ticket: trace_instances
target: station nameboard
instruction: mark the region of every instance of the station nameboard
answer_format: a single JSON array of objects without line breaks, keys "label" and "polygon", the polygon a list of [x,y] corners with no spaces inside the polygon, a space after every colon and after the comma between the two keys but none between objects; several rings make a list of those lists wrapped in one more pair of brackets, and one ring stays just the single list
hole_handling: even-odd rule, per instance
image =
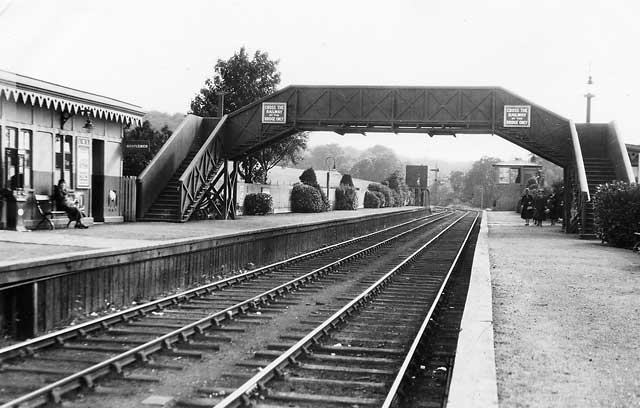
[{"label": "station nameboard", "polygon": [[124,146],[125,150],[129,151],[136,150],[142,150],[149,151],[150,149],[150,141],[148,140],[127,140],[124,144]]},{"label": "station nameboard", "polygon": [[531,111],[531,105],[504,105],[504,114],[503,127],[530,127]]},{"label": "station nameboard", "polygon": [[287,104],[282,102],[262,102],[262,123],[274,124],[282,124],[286,123],[286,116]]}]

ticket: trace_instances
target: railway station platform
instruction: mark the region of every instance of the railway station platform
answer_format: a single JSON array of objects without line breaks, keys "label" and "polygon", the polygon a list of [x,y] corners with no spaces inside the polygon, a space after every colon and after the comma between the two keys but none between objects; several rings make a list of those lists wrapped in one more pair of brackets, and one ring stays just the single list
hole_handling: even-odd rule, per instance
[{"label": "railway station platform", "polygon": [[111,223],[104,224],[98,223],[87,229],[71,229],[39,230],[23,232],[0,230],[0,267],[21,262],[30,262],[34,260],[55,259],[89,251],[127,249],[151,247],[161,244],[175,243],[187,239],[216,238],[236,234],[247,234],[266,230],[325,223],[331,221],[345,220],[404,211],[412,211],[422,207],[404,207],[398,208],[361,209],[354,211],[334,211],[314,214],[292,213],[273,214],[266,216],[240,216],[233,220],[211,220],[191,221],[187,223],[157,222]]},{"label": "railway station platform", "polygon": [[546,221],[543,227],[526,226],[516,212],[485,212],[476,249],[470,287],[463,319],[447,407],[627,407],[640,405],[640,366],[638,359],[640,340],[640,256],[629,250],[605,246],[596,240],[580,240],[576,236],[564,234],[558,226],[551,226]]}]

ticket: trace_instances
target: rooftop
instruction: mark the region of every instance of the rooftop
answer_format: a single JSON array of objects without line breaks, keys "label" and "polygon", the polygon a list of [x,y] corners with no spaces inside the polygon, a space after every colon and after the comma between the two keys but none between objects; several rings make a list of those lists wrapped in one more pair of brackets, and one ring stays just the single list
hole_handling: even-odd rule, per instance
[{"label": "rooftop", "polygon": [[123,122],[132,122],[139,123],[145,112],[137,105],[100,95],[68,87],[7,71],[0,70],[0,97],[4,96],[8,100],[21,101],[25,103],[50,109],[65,111],[75,114],[82,110],[86,110],[92,113],[94,117]]}]

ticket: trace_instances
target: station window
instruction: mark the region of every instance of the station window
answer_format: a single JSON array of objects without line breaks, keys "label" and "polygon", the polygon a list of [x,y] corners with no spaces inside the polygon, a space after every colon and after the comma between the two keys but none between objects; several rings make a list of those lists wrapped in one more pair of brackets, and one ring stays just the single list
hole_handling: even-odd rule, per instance
[{"label": "station window", "polygon": [[72,150],[73,142],[73,137],[68,135],[64,136],[59,134],[56,135],[55,150],[55,159],[56,175],[57,179],[64,179],[69,188],[73,188],[73,148]]},{"label": "station window", "polygon": [[21,129],[6,127],[3,133],[2,145],[4,149],[4,159],[5,167],[4,171],[5,177],[5,185],[12,190],[32,187],[32,134],[31,130]]},{"label": "station window", "polygon": [[499,167],[498,170],[498,184],[519,184],[521,181],[521,169],[517,168]]}]

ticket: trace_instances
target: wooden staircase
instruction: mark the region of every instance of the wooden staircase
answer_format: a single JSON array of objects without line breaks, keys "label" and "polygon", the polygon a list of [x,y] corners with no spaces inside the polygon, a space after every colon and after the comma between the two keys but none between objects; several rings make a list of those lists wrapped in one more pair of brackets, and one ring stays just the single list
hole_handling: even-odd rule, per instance
[{"label": "wooden staircase", "polygon": [[174,173],[163,190],[154,201],[152,205],[141,220],[144,221],[159,221],[182,222],[182,215],[180,212],[180,186],[179,179],[192,161],[205,141],[208,135],[204,134],[195,139],[190,148],[189,152],[178,168]]},{"label": "wooden staircase", "polygon": [[[599,157],[583,157],[589,191],[592,200],[596,192],[597,187],[602,184],[608,183],[616,179],[616,176],[613,164],[610,159]],[[589,238],[595,237],[594,216],[593,204],[591,200],[585,203],[585,213],[583,217],[583,225],[581,230],[580,237]]]}]

